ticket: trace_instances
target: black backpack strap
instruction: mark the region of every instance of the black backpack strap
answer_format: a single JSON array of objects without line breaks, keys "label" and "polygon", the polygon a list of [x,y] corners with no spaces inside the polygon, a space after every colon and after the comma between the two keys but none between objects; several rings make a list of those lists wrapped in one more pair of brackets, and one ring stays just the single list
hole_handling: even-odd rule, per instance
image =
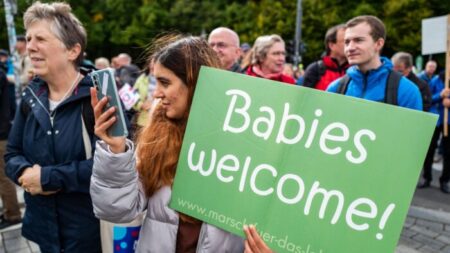
[{"label": "black backpack strap", "polygon": [[318,80],[320,80],[325,73],[326,71],[326,67],[323,61],[324,60],[319,60],[317,61],[318,73],[317,71],[318,75]]},{"label": "black backpack strap", "polygon": [[83,99],[82,104],[82,115],[86,128],[86,129],[90,136],[93,136],[94,134],[95,121],[93,109],[90,102],[90,97],[87,97]]},{"label": "black backpack strap", "polygon": [[337,91],[338,94],[345,94],[347,90],[349,82],[350,82],[351,78],[346,74],[339,80]]},{"label": "black backpack strap", "polygon": [[398,91],[399,83],[402,77],[403,76],[399,73],[395,71],[391,70],[388,76],[386,85],[385,96],[385,103],[393,105],[398,105],[397,96],[398,98]]}]

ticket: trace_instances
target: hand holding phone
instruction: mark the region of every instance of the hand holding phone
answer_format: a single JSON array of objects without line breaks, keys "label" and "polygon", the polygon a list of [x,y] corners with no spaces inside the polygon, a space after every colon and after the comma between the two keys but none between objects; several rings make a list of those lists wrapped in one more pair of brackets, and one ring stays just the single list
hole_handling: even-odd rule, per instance
[{"label": "hand holding phone", "polygon": [[89,74],[93,81],[95,87],[97,91],[97,97],[99,101],[106,96],[108,97],[108,102],[103,111],[105,111],[112,107],[116,109],[114,114],[116,121],[108,130],[108,135],[113,136],[127,136],[128,134],[125,118],[120,99],[118,93],[114,77],[114,73],[111,68],[107,68],[102,70],[94,71]]}]

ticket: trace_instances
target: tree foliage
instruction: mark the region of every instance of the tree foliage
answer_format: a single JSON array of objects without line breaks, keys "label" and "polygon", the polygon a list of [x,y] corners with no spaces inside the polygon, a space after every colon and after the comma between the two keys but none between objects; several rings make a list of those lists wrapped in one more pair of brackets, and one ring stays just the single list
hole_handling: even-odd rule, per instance
[{"label": "tree foliage", "polygon": [[[265,34],[279,34],[286,40],[293,40],[295,33],[295,29],[297,1],[291,0],[223,0],[205,1],[183,0],[67,0],[71,5],[75,14],[84,24],[88,33],[88,53],[90,58],[101,56],[110,57],[120,52],[128,52],[137,57],[151,40],[159,34],[172,31],[196,35],[206,34],[216,27],[225,26],[232,28],[240,35],[241,42],[247,42],[251,43],[259,36]],[[450,1],[432,0],[322,0],[303,0],[302,40],[306,45],[306,51],[303,58],[306,63],[318,58],[324,49],[323,38],[327,28],[346,21],[354,16],[366,14],[375,15],[384,21],[388,32],[388,37],[384,52],[387,56],[399,50],[411,52],[414,56],[420,54],[421,46],[421,19],[435,16],[446,15],[450,12]],[[22,14],[33,1],[27,0],[17,0],[19,11],[15,18],[17,34],[23,34]],[[0,18],[0,47],[7,48],[7,32],[4,18]],[[4,17],[4,8],[1,8],[0,15]]]}]

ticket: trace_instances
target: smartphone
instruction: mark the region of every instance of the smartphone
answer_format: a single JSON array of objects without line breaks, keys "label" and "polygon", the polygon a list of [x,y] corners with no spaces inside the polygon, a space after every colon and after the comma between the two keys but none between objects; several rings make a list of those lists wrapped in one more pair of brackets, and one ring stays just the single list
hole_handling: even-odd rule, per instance
[{"label": "smartphone", "polygon": [[89,74],[92,80],[97,91],[97,96],[100,101],[105,95],[109,98],[107,104],[104,109],[105,111],[114,106],[116,109],[115,113],[116,121],[108,130],[108,134],[111,136],[128,136],[128,132],[125,119],[124,113],[120,99],[117,89],[115,79],[114,72],[112,68],[108,68],[100,70],[94,71]]}]

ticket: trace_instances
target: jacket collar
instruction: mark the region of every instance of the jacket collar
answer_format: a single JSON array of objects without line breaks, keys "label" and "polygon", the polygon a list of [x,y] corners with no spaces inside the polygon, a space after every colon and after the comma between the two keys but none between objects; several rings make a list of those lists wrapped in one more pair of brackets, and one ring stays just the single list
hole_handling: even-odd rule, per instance
[{"label": "jacket collar", "polygon": [[346,62],[341,65],[339,65],[338,61],[334,58],[331,57],[327,55],[322,58],[322,60],[327,68],[332,69],[339,70],[343,69],[344,70],[348,68],[349,66],[350,65]]},{"label": "jacket collar", "polygon": [[[89,75],[85,75],[80,81],[72,93],[70,97],[63,101],[61,105],[83,98],[90,95],[89,87],[93,87],[92,81]],[[48,106],[48,95],[49,91],[48,89],[48,85],[45,81],[38,77],[35,77],[30,83],[26,89],[32,92],[40,101]],[[26,90],[24,96],[26,96]]]},{"label": "jacket collar", "polygon": [[239,64],[236,62],[227,70],[238,73],[242,73],[243,71]]},{"label": "jacket collar", "polygon": [[391,62],[388,58],[384,57],[380,57],[380,59],[382,63],[383,64],[376,69],[369,70],[366,74],[362,73],[356,65],[351,66],[347,71],[347,73],[351,78],[353,80],[358,84],[362,84],[365,83],[368,85],[375,85],[382,81],[385,82],[384,77],[392,70],[393,66]]},{"label": "jacket collar", "polygon": [[[49,110],[48,91],[48,87],[47,83],[38,77],[35,77],[30,83],[27,87],[22,94],[23,103],[26,103],[29,108],[30,108],[36,119],[45,130],[48,131],[52,129],[51,120],[51,116]],[[70,97],[63,101],[58,107],[59,108],[64,105],[83,98],[90,96],[89,88],[93,86],[90,76],[85,76],[79,83],[73,92]]]}]

